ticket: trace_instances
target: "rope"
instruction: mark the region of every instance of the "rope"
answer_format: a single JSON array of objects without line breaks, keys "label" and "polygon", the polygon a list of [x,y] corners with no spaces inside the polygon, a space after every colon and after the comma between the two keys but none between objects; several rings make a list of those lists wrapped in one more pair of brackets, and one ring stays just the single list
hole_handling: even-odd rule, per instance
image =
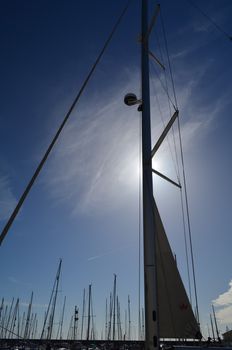
[{"label": "rope", "polygon": [[113,28],[103,47],[98,56],[95,62],[90,70],[79,91],[60,126],[53,139],[37,168],[34,173],[25,190],[19,200],[15,208],[3,230],[0,236],[0,246],[2,242],[7,234],[9,229],[11,226],[25,200],[31,189],[35,181],[43,167],[52,149],[69,118],[77,103],[85,89],[97,66],[102,57],[112,38],[121,21],[127,10],[129,6],[130,0],[128,0],[127,4],[120,15]]},{"label": "rope", "polygon": [[168,47],[167,38],[165,30],[164,23],[163,19],[162,12],[160,12],[160,16],[161,20],[162,29],[164,37],[165,47],[167,54],[168,63],[171,79],[171,83],[172,83],[174,99],[176,107],[175,109],[178,109],[177,99],[176,95],[174,82],[173,75],[171,67],[170,58]]},{"label": "rope", "polygon": [[139,257],[138,256],[139,261],[138,284],[139,284],[138,297],[138,306],[139,310],[138,319],[138,337],[140,341],[141,339],[141,317],[140,313],[141,305],[141,223],[142,225],[141,220],[142,214],[141,216],[142,211],[141,206],[142,188],[142,175],[141,171],[142,171],[141,167],[142,161],[141,157],[142,153],[142,141],[141,143],[142,137],[142,118],[139,118],[139,196],[138,201],[139,199],[139,206],[138,204],[139,210],[139,236],[138,240],[139,248],[139,253],[138,251]]},{"label": "rope", "polygon": [[158,73],[155,67],[154,62],[153,63],[152,67],[153,67],[157,77],[160,82],[161,86],[166,94],[172,105],[175,111],[176,109],[176,107],[171,98],[162,81],[160,78]]},{"label": "rope", "polygon": [[[199,317],[198,304],[197,295],[196,282],[194,262],[193,253],[192,238],[190,222],[189,211],[188,201],[187,194],[187,190],[185,172],[182,143],[180,130],[180,126],[179,117],[178,118],[178,129],[179,139],[180,145],[181,159],[183,174],[184,188],[186,207],[187,220],[188,224],[188,228],[190,247],[191,258],[192,264],[192,268],[194,287],[196,304],[197,316],[199,323]],[[185,249],[187,268],[188,282],[190,302],[192,303],[191,283],[190,274],[189,260],[188,255],[188,250],[186,232],[186,226],[184,209],[183,200],[183,193],[181,189],[180,191],[181,197],[181,201],[182,215],[184,235]],[[174,99],[177,110],[178,106],[176,93],[173,75],[168,47],[168,43],[162,13],[160,10],[161,23],[164,39],[166,52],[167,54],[168,64],[173,92]],[[175,151],[177,162],[177,166],[179,170],[179,167],[177,153],[175,140],[173,131],[173,136]],[[180,175],[178,170],[179,177]]]},{"label": "rope", "polygon": [[199,310],[198,305],[197,290],[196,285],[195,268],[193,252],[192,237],[190,221],[189,207],[188,202],[187,192],[186,177],[185,173],[184,160],[182,142],[180,129],[180,125],[179,116],[178,117],[178,122],[179,138],[181,154],[181,158],[183,175],[184,188],[185,200],[186,209],[188,228],[189,236],[190,248],[190,252],[192,265],[192,269],[194,286],[194,292],[195,296],[196,308],[197,321],[199,322]]},{"label": "rope", "polygon": [[[180,185],[180,181],[179,166],[178,161],[177,150],[173,127],[172,126],[172,131],[173,139],[175,154],[176,161],[175,161],[172,150],[168,134],[167,138],[169,149],[176,174],[179,183]],[[175,111],[177,108],[177,104],[176,102],[176,107],[170,98],[169,92],[168,89],[168,83],[167,79],[166,70],[164,72],[165,82],[165,86],[166,84],[165,88],[162,82],[163,88],[167,95],[168,101],[169,111],[170,117],[172,116],[171,107],[171,103]],[[164,118],[161,109],[159,101],[158,96],[156,93],[156,91],[153,80],[152,79],[152,83],[157,103],[161,118],[162,123],[164,128],[165,128]],[[162,51],[160,42],[159,37],[159,35],[157,35],[157,32],[155,32],[156,38],[158,44],[158,48],[162,62],[164,62],[164,57]],[[168,57],[168,52],[166,49],[166,53]],[[156,73],[158,77],[159,78],[157,71],[156,72]],[[160,80],[161,83],[161,78]]]},{"label": "rope", "polygon": [[[179,173],[178,166],[175,162],[175,160],[173,154],[169,137],[169,135],[167,135],[167,139],[168,145],[172,160],[175,170],[178,181],[180,184],[180,178]],[[154,93],[156,100],[157,105],[159,112],[162,124],[163,124],[163,128],[165,129],[165,125],[164,120],[163,113],[161,109],[160,103],[158,97],[158,96],[155,89],[154,82],[155,81],[151,80],[152,81],[152,85],[154,90]]]},{"label": "rope", "polygon": [[208,15],[198,6],[192,1],[190,0],[185,0],[190,4],[204,16],[211,24],[215,26],[217,30],[227,37],[230,41],[232,40],[232,36],[230,35],[220,26]]},{"label": "rope", "polygon": [[192,298],[191,287],[190,270],[189,264],[188,249],[187,240],[186,225],[184,209],[183,196],[182,188],[181,187],[180,192],[181,203],[182,215],[183,228],[184,234],[185,251],[186,257],[187,268],[188,282],[189,294],[190,300],[191,306],[192,304]]},{"label": "rope", "polygon": [[[170,61],[168,48],[166,35],[163,21],[161,16],[161,18],[162,30],[165,43],[166,56],[167,56],[168,61],[168,65],[171,78],[173,91],[175,102],[175,107],[173,106],[176,111],[178,109],[176,95],[175,90],[174,83],[171,66]],[[172,154],[173,161],[175,168],[177,178],[180,184],[180,177],[178,159],[177,150],[174,132],[174,128],[172,125],[172,136],[173,140],[175,157],[176,161],[176,164],[175,164],[173,155]],[[166,89],[169,94],[168,87],[167,70],[165,70],[164,73],[166,88]],[[172,114],[170,102],[170,99],[168,99],[169,113],[171,119]],[[158,37],[158,44],[160,47],[160,43]],[[160,50],[161,54],[163,57],[161,49],[161,47]]]}]

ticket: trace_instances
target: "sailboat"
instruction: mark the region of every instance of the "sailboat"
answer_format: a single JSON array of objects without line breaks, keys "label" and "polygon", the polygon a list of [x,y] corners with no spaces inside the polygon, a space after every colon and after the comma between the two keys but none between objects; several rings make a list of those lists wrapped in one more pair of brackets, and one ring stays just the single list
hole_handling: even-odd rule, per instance
[{"label": "sailboat", "polygon": [[[158,349],[160,338],[187,339],[200,339],[200,329],[198,321],[194,314],[182,281],[172,252],[163,225],[153,194],[152,173],[152,155],[151,138],[150,115],[149,61],[149,36],[154,23],[148,25],[147,14],[147,0],[142,0],[142,36],[141,40],[142,60],[142,95],[141,100],[136,98],[133,94],[128,94],[124,101],[129,105],[140,104],[140,110],[142,113],[142,140],[143,172],[143,213],[144,235],[144,269],[145,283],[144,287],[145,301],[145,324],[146,334],[145,338],[146,350]],[[0,237],[1,244],[42,168],[81,94],[85,87],[95,67],[93,67],[65,118],[29,183],[19,202],[6,225]],[[104,52],[104,48],[96,61],[97,63]],[[174,117],[177,117],[179,111],[175,110]],[[153,19],[153,23],[157,15],[156,12]]]}]

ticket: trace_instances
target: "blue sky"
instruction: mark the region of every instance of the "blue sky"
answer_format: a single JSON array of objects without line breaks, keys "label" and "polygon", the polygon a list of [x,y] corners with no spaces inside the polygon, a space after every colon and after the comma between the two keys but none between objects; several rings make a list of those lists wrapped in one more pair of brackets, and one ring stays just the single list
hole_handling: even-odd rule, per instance
[{"label": "blue sky", "polygon": [[[67,296],[67,324],[75,304],[81,307],[83,288],[93,283],[94,305],[99,332],[103,324],[105,300],[112,288],[114,272],[118,275],[118,291],[123,311],[127,306],[127,295],[130,294],[133,311],[133,333],[137,328],[138,292],[138,206],[138,167],[140,114],[134,109],[129,109],[122,103],[125,93],[132,91],[140,95],[139,2],[134,0],[114,38],[30,194],[1,247],[0,262],[1,279],[0,296],[10,301],[13,296],[27,304],[32,289],[35,295],[35,306],[42,314],[48,301],[59,259],[63,258],[62,283],[59,300]],[[82,0],[49,2],[2,1],[0,17],[1,62],[0,149],[0,222],[2,227],[73,100],[123,6],[125,1],[93,1],[91,6]],[[161,5],[165,23],[180,112],[195,256],[201,322],[204,328],[209,320],[210,305],[214,300],[222,331],[232,325],[231,225],[231,133],[232,129],[231,112],[231,42],[186,0],[175,1],[162,0]],[[187,286],[179,193],[175,188],[159,179],[154,179],[154,191],[173,250],[177,255],[178,265]],[[194,1],[227,32],[232,33],[231,22],[232,4],[230,0]],[[157,107],[155,93],[161,102],[166,123],[170,114],[151,63],[151,92],[153,144],[163,129]],[[160,150],[156,165],[159,170],[175,178],[172,162],[166,142]],[[151,48],[158,57],[157,36],[153,33],[151,39]]]}]

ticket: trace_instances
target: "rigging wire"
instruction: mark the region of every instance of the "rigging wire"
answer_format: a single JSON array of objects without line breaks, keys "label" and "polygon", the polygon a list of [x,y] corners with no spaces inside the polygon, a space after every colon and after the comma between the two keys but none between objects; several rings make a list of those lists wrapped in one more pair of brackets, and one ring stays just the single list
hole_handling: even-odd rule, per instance
[{"label": "rigging wire", "polygon": [[163,83],[159,76],[159,75],[155,66],[154,64],[153,66],[154,70],[157,77],[160,82],[162,88],[166,94],[172,105],[175,110],[176,110],[176,107],[170,96]]},{"label": "rigging wire", "polygon": [[138,282],[139,286],[138,293],[138,306],[139,310],[138,317],[138,337],[140,341],[141,339],[141,312],[140,314],[141,306],[141,243],[142,219],[141,221],[142,215],[142,207],[141,209],[142,203],[142,199],[141,201],[142,195],[142,119],[139,113],[139,196],[138,200],[139,202],[138,206],[139,212],[139,236],[138,240],[139,248],[139,253],[138,251],[139,257],[138,256],[139,261]]},{"label": "rigging wire", "polygon": [[[161,25],[164,39],[166,54],[168,62],[168,66],[171,79],[171,82],[176,109],[177,110],[178,110],[178,106],[175,88],[173,74],[171,65],[169,52],[168,47],[167,37],[165,29],[164,22],[162,14],[162,11],[160,11]],[[176,141],[174,131],[174,126],[172,126],[172,131],[173,141],[175,153],[177,168],[177,173],[178,173],[177,177],[179,180],[180,183],[179,160],[178,162],[177,148]],[[166,73],[165,71],[165,76],[166,84],[168,87]],[[169,110],[170,108],[170,101],[169,103]],[[170,112],[170,117],[171,115],[171,110]]]},{"label": "rigging wire", "polygon": [[[161,109],[161,108],[158,96],[156,92],[155,85],[154,87],[154,82],[155,81],[151,80],[154,92],[154,93],[156,100],[157,107],[159,111],[159,116],[160,114],[162,125],[163,123],[163,127],[165,130],[165,125],[163,113]],[[178,171],[177,165],[174,158],[171,146],[169,135],[167,135],[167,139],[169,150],[171,155],[172,161],[173,162],[176,174],[179,183],[180,185],[179,169]]]},{"label": "rigging wire", "polygon": [[186,0],[186,2],[188,2],[190,4],[204,16],[211,24],[215,26],[216,29],[224,35],[231,41],[232,41],[232,36],[227,33],[222,27],[217,24],[215,20],[214,20],[207,14],[197,5],[192,1],[190,0]]},{"label": "rigging wire", "polygon": [[[192,291],[190,274],[190,270],[189,257],[187,239],[186,224],[184,207],[183,198],[183,192],[181,187],[180,191],[181,207],[182,215],[182,219],[184,235],[185,254],[186,258],[187,272],[188,283],[189,295],[191,306],[192,304]],[[170,74],[173,93],[175,104],[177,109],[178,109],[178,105],[174,80],[172,69],[169,52],[168,47],[167,35],[166,34],[163,16],[161,11],[160,10],[160,14],[162,30],[164,38],[165,48],[167,56],[168,61],[168,65]],[[179,179],[180,179],[179,164],[177,153],[177,148],[175,140],[173,127],[172,127],[175,152],[177,165]],[[190,247],[193,241],[189,239],[190,243]],[[178,132],[180,136],[180,128],[178,128]],[[182,168],[184,168],[184,162],[182,162]],[[182,144],[180,144],[180,149],[182,149]],[[193,281],[195,285],[195,277]],[[187,190],[185,187],[185,194]],[[178,122],[179,120],[179,115],[178,117]],[[193,263],[193,258],[192,261]]]},{"label": "rigging wire", "polygon": [[187,239],[186,224],[184,208],[183,192],[181,187],[180,192],[181,205],[182,213],[182,219],[184,234],[185,251],[186,257],[187,268],[188,284],[189,292],[190,302],[192,306],[192,290],[191,285],[190,272],[189,257],[188,250]]},{"label": "rigging wire", "polygon": [[176,108],[178,108],[177,99],[176,95],[174,82],[172,70],[170,61],[170,57],[168,47],[166,32],[165,30],[163,16],[162,17],[162,13],[160,10],[160,14],[162,29],[164,37],[165,47],[167,55],[169,71],[170,72],[171,80],[173,91],[174,99]]},{"label": "rigging wire", "polygon": [[185,200],[186,210],[188,228],[190,247],[190,253],[192,265],[193,280],[196,308],[196,310],[197,320],[199,324],[199,312],[198,303],[197,290],[196,283],[195,268],[193,251],[192,236],[190,220],[190,215],[189,211],[188,198],[187,191],[186,176],[185,171],[184,160],[182,142],[181,134],[180,129],[180,122],[179,117],[177,118],[178,122],[179,138],[180,146],[181,158],[184,187]]},{"label": "rigging wire", "polygon": [[[180,177],[178,160],[177,149],[176,144],[174,131],[174,127],[172,125],[172,133],[174,148],[175,155],[176,161],[176,165],[175,163],[173,155],[170,146],[170,150],[174,165],[176,173],[177,178],[180,185]],[[169,94],[168,83],[167,74],[167,70],[165,70],[164,73],[166,89]],[[159,39],[157,35],[157,40],[159,49],[162,57],[163,57],[161,47]],[[169,112],[171,119],[172,114],[170,102],[169,98],[168,100]],[[173,106],[175,110],[178,110],[176,96],[175,92],[174,94],[175,100],[175,107]],[[165,40],[166,45],[165,46],[167,59],[169,56],[167,46],[167,40]],[[166,39],[163,22],[161,21],[162,26],[162,30],[164,38]],[[169,59],[169,66],[168,64],[170,75],[172,76],[171,72],[171,68],[170,61]],[[171,85],[174,86],[174,83]]]},{"label": "rigging wire", "polygon": [[[189,238],[190,248],[190,252],[192,267],[193,279],[194,289],[196,308],[197,320],[199,323],[199,313],[198,302],[197,291],[196,282],[195,267],[193,251],[192,236],[190,221],[189,206],[188,202],[187,189],[186,178],[184,161],[183,150],[181,135],[180,124],[180,120],[178,115],[178,129],[180,148],[181,158],[182,168],[184,187],[185,203],[186,207],[186,211],[188,228]],[[160,12],[162,26],[164,35],[166,51],[167,51],[169,69],[170,71],[171,79],[173,90],[174,98],[176,106],[178,106],[177,104],[177,100],[174,82],[172,70],[170,60],[170,55],[169,55],[167,39],[165,31],[164,22],[162,15],[162,12]],[[184,215],[184,210],[183,213]]]},{"label": "rigging wire", "polygon": [[89,72],[80,89],[64,118],[64,119],[56,133],[44,155],[27,186],[20,198],[15,208],[2,231],[0,237],[0,245],[1,245],[10,228],[16,217],[26,198],[30,191],[35,181],[43,167],[60,134],[61,133],[69,118],[76,105],[85,89],[97,66],[106,50],[114,34],[126,12],[130,4],[130,0],[128,1],[122,12],[114,25],[112,30],[95,61]]},{"label": "rigging wire", "polygon": [[[188,229],[189,237],[190,251],[192,266],[193,279],[195,296],[196,308],[198,323],[199,321],[199,316],[198,303],[196,283],[195,270],[193,251],[192,238],[190,222],[189,208],[187,194],[187,189],[185,171],[184,163],[183,150],[181,136],[179,116],[178,117],[178,130],[180,147],[181,155],[181,159],[183,175],[184,187],[185,200]],[[176,109],[178,109],[177,99],[176,94],[174,81],[172,69],[171,65],[167,39],[162,13],[160,10],[160,16],[165,45],[166,55],[167,53],[168,65],[170,74],[173,93]],[[183,193],[181,189],[181,198],[182,216],[184,232],[185,248],[187,267],[188,278],[189,290],[189,294],[191,303],[192,303],[191,288],[191,283],[189,270],[188,248],[187,243],[186,230],[185,215],[183,203]],[[174,131],[172,127],[175,148],[175,152],[177,161],[178,166],[178,160],[175,140]],[[167,82],[166,79],[166,89],[169,97]],[[179,170],[178,173],[179,175]]]}]

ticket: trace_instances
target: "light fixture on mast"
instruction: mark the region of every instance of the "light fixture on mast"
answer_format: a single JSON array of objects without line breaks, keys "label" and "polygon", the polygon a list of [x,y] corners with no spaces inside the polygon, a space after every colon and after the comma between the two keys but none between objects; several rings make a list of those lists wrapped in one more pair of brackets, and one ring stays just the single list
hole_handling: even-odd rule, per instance
[{"label": "light fixture on mast", "polygon": [[139,104],[138,109],[138,111],[142,111],[142,100],[137,98],[137,96],[133,93],[127,93],[124,98],[124,103],[128,106],[132,106],[138,104]]}]

